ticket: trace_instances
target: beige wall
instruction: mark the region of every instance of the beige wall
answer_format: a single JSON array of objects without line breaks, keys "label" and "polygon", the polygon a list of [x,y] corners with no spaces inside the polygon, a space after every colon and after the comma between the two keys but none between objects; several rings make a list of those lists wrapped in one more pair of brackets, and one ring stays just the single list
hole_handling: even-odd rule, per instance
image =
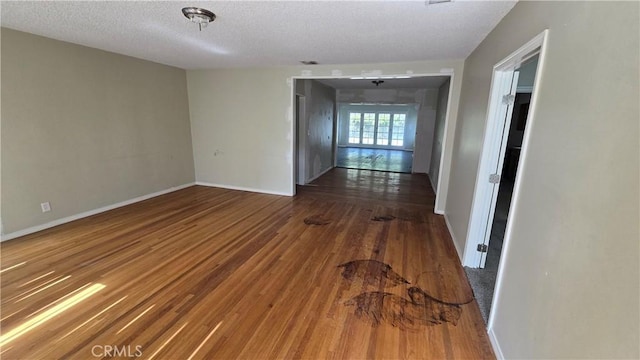
[{"label": "beige wall", "polygon": [[187,74],[196,181],[198,182],[285,194],[289,192],[292,173],[290,166],[291,160],[291,109],[292,103],[291,84],[287,82],[287,72],[283,69],[233,69],[229,70],[188,70]]},{"label": "beige wall", "polygon": [[[7,234],[194,181],[194,177],[185,70],[2,28],[2,92],[1,97],[2,159],[2,221]],[[40,202],[51,202],[52,212],[41,213]]]},{"label": "beige wall", "polygon": [[[292,158],[291,153],[292,123],[292,77],[349,76],[407,74],[441,74],[442,69],[453,69],[455,76],[452,86],[453,98],[451,119],[455,122],[462,77],[463,61],[455,60],[406,63],[363,65],[347,65],[249,69],[191,70],[187,71],[196,176],[197,181],[269,192],[288,194],[292,193]],[[446,135],[453,141],[453,130]],[[448,151],[445,155],[447,161],[451,155]],[[444,176],[448,179],[448,167]]]},{"label": "beige wall", "polygon": [[446,211],[460,249],[464,246],[486,115],[492,70],[492,66],[545,29],[549,28],[547,55],[544,61],[534,119],[530,122],[531,136],[524,163],[519,163],[523,176],[521,191],[515,206],[510,244],[505,249],[503,282],[499,289],[493,331],[506,358],[639,358],[639,342],[639,172],[639,2],[538,2],[520,1],[487,37],[465,62],[464,80]]}]

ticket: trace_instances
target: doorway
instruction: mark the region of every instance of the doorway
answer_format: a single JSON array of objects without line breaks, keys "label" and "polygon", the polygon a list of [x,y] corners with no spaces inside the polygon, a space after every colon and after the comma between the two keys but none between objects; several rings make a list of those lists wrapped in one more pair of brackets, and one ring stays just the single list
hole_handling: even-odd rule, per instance
[{"label": "doorway", "polygon": [[535,87],[542,57],[542,50],[546,36],[545,32],[494,67],[494,71],[485,137],[479,167],[464,257],[465,270],[467,274],[484,319],[490,324],[491,307],[495,304],[494,290],[499,288],[500,268],[509,240],[509,225],[513,220],[513,206],[517,199],[519,179],[522,175],[519,169],[523,163],[523,157],[526,153],[527,140],[531,124]]},{"label": "doorway", "polygon": [[[386,104],[362,104],[346,103],[342,100],[351,97],[355,90],[349,89],[338,89],[339,108],[338,117],[338,136],[336,166],[343,168],[407,173],[411,173],[413,168],[416,131],[416,124],[418,120],[418,105],[384,103]],[[383,89],[379,91],[398,91],[395,89]],[[390,101],[397,100],[390,97]],[[415,89],[413,93],[419,93]]]},{"label": "doorway", "polygon": [[[519,90],[522,92],[516,92],[509,128],[504,130],[507,141],[507,145],[500,174],[497,196],[493,219],[488,228],[489,236],[484,263],[479,264],[478,268],[464,267],[473,289],[485,322],[488,318],[504,241],[506,227],[520,156],[524,132],[526,128],[526,122],[530,103],[531,93],[526,90]],[[519,73],[518,82],[518,89],[528,87],[524,73],[521,67],[517,72]],[[526,65],[528,69],[532,69],[532,80],[535,75],[535,67],[537,63],[537,55]]]},{"label": "doorway", "polygon": [[[292,195],[296,194],[298,186],[312,184],[314,180],[320,177],[336,166],[340,149],[338,138],[342,132],[337,123],[338,114],[341,104],[354,105],[402,105],[417,106],[418,117],[435,116],[437,107],[438,121],[432,121],[425,126],[425,122],[418,122],[413,130],[415,147],[411,159],[411,172],[429,174],[436,200],[435,212],[441,214],[442,210],[437,204],[443,201],[447,186],[439,186],[442,179],[438,174],[448,172],[448,164],[442,159],[448,155],[446,139],[450,138],[453,130],[449,128],[449,119],[451,108],[451,102],[456,93],[450,90],[454,83],[454,75],[452,69],[443,69],[438,73],[401,75],[351,76],[295,76],[291,77],[292,87],[292,138],[291,144],[292,174]],[[308,117],[314,112],[314,91],[309,92],[308,83],[326,85],[336,90],[335,103],[336,122],[331,136],[326,136],[322,143],[332,143],[333,160],[329,163],[324,161],[315,161],[315,157],[311,154],[314,150],[305,138],[315,134]],[[305,97],[306,118],[301,118],[299,110],[299,97]],[[417,96],[415,90],[430,89],[430,93]],[[423,100],[433,103],[433,107],[423,106]],[[302,168],[306,168],[304,177],[299,174]],[[386,139],[392,141],[393,129]],[[404,156],[403,163],[409,163]],[[301,127],[307,126],[306,133]],[[353,92],[343,92],[344,88]],[[405,124],[405,128],[409,129],[410,125]],[[381,85],[372,85],[375,81]],[[425,82],[431,85],[422,86]]]}]

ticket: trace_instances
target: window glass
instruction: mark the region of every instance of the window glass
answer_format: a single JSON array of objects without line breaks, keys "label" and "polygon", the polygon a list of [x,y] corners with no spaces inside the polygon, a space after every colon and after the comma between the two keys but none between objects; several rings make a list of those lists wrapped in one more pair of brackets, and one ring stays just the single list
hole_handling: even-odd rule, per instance
[{"label": "window glass", "polygon": [[406,114],[393,114],[393,123],[391,143],[392,146],[403,146],[404,140],[405,125],[406,119]]},{"label": "window glass", "polygon": [[361,117],[362,113],[355,113],[351,112],[349,115],[349,137],[348,142],[352,144],[359,144],[360,142]]},{"label": "window glass", "polygon": [[363,116],[362,140],[362,144],[374,144],[375,127],[375,123],[376,113],[364,113]]},{"label": "window glass", "polygon": [[380,145],[385,146],[389,145],[389,134],[391,118],[391,114],[387,113],[379,113],[378,116],[377,132],[376,145]]}]

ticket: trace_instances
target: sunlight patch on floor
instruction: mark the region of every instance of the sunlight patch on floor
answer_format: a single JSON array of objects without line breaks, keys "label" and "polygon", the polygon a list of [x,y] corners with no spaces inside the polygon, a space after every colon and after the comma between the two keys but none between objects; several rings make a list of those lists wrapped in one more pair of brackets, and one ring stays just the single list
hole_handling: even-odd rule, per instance
[{"label": "sunlight patch on floor", "polygon": [[0,336],[0,347],[4,347],[8,343],[44,323],[98,292],[106,287],[105,285],[96,283],[53,307],[30,319],[13,329],[5,333]]}]

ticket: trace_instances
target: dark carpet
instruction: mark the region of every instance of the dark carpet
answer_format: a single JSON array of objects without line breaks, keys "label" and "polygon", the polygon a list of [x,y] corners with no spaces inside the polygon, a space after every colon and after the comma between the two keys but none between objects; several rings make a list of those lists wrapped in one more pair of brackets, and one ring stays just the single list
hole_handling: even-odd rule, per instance
[{"label": "dark carpet", "polygon": [[508,213],[514,183],[506,181],[501,184],[498,196],[493,224],[492,227],[486,263],[484,269],[464,267],[464,268],[486,324],[488,321],[491,305],[493,297],[496,279],[500,260]]}]

